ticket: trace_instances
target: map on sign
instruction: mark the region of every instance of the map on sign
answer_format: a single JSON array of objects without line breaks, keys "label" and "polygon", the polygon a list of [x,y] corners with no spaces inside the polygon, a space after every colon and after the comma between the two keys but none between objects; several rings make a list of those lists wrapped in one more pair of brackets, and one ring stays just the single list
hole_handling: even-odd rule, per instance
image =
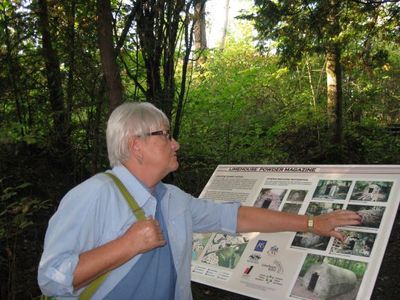
[{"label": "map on sign", "polygon": [[334,238],[317,236],[311,233],[293,232],[271,233],[250,233],[233,236],[219,233],[195,234],[193,238],[192,263],[192,280],[198,282],[240,294],[261,299],[279,300],[284,299],[337,299],[348,300],[355,299],[364,300],[370,298],[398,208],[400,197],[400,165],[220,165],[216,169],[199,197],[219,201],[240,201],[242,205],[251,206],[297,214],[317,215],[343,209],[355,211],[362,216],[362,224],[355,226],[338,227],[346,239],[342,243]]}]

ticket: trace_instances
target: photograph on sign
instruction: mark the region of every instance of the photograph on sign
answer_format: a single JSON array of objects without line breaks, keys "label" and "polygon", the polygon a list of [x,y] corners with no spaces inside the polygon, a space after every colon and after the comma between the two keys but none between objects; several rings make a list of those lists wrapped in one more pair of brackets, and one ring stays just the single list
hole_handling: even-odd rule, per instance
[{"label": "photograph on sign", "polygon": [[308,299],[312,300],[323,299],[331,299],[340,295],[340,299],[346,300],[355,299],[368,264],[363,262],[337,258],[308,254],[303,264],[294,286],[291,292],[291,296],[301,299]]}]

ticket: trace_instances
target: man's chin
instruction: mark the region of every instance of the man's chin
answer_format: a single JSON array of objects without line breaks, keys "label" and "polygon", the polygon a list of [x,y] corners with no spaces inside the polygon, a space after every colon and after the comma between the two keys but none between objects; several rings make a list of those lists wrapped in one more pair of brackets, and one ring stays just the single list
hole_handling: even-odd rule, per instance
[{"label": "man's chin", "polygon": [[172,167],[168,170],[170,171],[165,175],[165,177],[174,172],[178,169],[179,165],[178,161],[174,166],[170,166]]},{"label": "man's chin", "polygon": [[179,163],[180,162],[176,161],[175,165],[172,169],[171,172],[172,172],[176,171],[179,167]]}]

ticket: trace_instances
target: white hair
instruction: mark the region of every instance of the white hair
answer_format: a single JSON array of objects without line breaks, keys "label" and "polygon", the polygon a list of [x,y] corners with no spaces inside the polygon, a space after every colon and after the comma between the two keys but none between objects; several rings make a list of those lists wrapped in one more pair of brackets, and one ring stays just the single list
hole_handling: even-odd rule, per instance
[{"label": "white hair", "polygon": [[131,137],[140,136],[144,137],[153,130],[159,130],[164,128],[169,128],[169,121],[165,114],[151,103],[145,102],[127,102],[117,107],[111,114],[108,120],[106,134],[108,156],[111,168],[112,167],[120,165],[128,159],[130,155],[129,150],[129,141]]}]

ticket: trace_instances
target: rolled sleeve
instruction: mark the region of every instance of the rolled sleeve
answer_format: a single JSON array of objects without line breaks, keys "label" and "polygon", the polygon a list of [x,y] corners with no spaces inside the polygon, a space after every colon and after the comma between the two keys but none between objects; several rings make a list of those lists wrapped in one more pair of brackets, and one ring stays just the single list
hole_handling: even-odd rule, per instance
[{"label": "rolled sleeve", "polygon": [[97,246],[101,243],[102,233],[102,224],[97,223],[102,219],[98,216],[104,214],[99,204],[109,194],[105,190],[99,189],[99,182],[96,180],[92,180],[72,190],[63,198],[57,211],[50,220],[48,228],[45,236],[44,249],[39,265],[38,272],[38,283],[41,290],[44,295],[55,296],[74,296],[78,295],[80,291],[74,291],[73,284],[73,275],[79,260],[79,254]]},{"label": "rolled sleeve", "polygon": [[240,202],[227,202],[229,203],[225,203],[221,204],[220,214],[221,230],[224,232],[234,234],[237,232],[237,224],[238,210],[240,206]]},{"label": "rolled sleeve", "polygon": [[193,220],[193,228],[194,232],[220,232],[232,234],[236,233],[237,226],[237,222],[238,210],[240,206],[240,202],[215,202],[210,200],[204,199],[200,199],[192,197],[191,200],[191,209]]},{"label": "rolled sleeve", "polygon": [[48,264],[44,263],[39,264],[38,281],[39,285],[43,294],[46,295],[69,295],[73,296],[77,295],[73,288],[72,284],[73,280],[73,274],[79,260],[78,255],[70,253],[65,253],[67,254],[62,255],[52,262],[50,260]]}]

